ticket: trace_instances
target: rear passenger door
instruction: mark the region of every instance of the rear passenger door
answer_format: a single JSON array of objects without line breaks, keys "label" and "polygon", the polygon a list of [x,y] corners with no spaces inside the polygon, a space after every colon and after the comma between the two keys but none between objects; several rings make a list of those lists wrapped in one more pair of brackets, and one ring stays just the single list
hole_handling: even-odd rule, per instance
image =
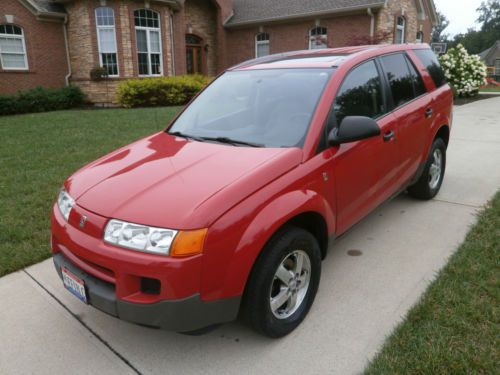
[{"label": "rear passenger door", "polygon": [[405,53],[396,53],[380,57],[381,65],[390,90],[388,100],[390,108],[397,120],[397,128],[400,165],[401,169],[398,171],[399,183],[401,187],[408,183],[415,176],[422,161],[422,157],[432,122],[433,111],[431,106],[432,98],[428,94],[422,78]]}]

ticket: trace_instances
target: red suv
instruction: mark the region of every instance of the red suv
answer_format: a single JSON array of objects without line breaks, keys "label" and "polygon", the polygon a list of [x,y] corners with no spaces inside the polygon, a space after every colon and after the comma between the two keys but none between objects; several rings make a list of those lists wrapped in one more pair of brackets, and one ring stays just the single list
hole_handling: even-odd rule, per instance
[{"label": "red suv", "polygon": [[84,167],[65,182],[52,211],[52,249],[55,266],[67,289],[83,301],[111,315],[139,324],[183,332],[193,331],[235,319],[240,310],[254,329],[271,337],[280,337],[292,331],[306,316],[314,300],[320,280],[321,265],[331,241],[345,232],[383,202],[403,191],[419,199],[431,199],[437,194],[443,180],[452,116],[452,93],[435,56],[426,44],[411,45],[369,46],[296,52],[265,57],[238,65],[219,76],[176,117],[167,129],[122,148]]}]

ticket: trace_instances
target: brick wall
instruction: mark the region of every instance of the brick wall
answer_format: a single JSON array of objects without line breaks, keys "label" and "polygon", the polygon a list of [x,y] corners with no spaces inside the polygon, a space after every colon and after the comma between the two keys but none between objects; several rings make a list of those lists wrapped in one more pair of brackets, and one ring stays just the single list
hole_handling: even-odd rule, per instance
[{"label": "brick wall", "polygon": [[390,33],[385,41],[388,43],[394,43],[395,39],[396,21],[397,17],[404,16],[406,20],[405,37],[405,41],[409,43],[415,43],[418,29],[418,17],[416,5],[414,0],[388,0],[386,6],[378,12],[376,19],[376,31],[389,31]]},{"label": "brick wall", "polygon": [[[270,54],[296,50],[309,49],[309,31],[316,26],[316,21],[312,19],[304,21],[295,21],[292,23],[285,23],[265,25],[260,27],[251,27],[230,29],[227,33],[227,66],[231,66],[255,57],[255,36],[262,31],[269,33],[270,41]],[[332,48],[346,46],[354,35],[369,35],[370,31],[370,17],[366,14],[355,14],[353,15],[332,17],[321,19],[318,25],[327,27],[327,45]]]},{"label": "brick wall", "polygon": [[218,45],[217,36],[217,9],[211,1],[203,0],[187,0],[185,3],[184,16],[185,28],[184,26],[185,33],[187,32],[186,25],[192,25],[192,34],[202,38],[202,46],[207,46],[208,50],[202,53],[205,67],[204,71],[209,75],[215,75],[217,72],[217,49]]},{"label": "brick wall", "polygon": [[[94,103],[116,103],[116,89],[121,80],[138,77],[138,66],[134,17],[134,10],[145,8],[145,2],[136,0],[105,0],[104,5],[113,9],[115,18],[115,27],[119,68],[119,78],[110,78],[105,81],[95,82],[90,80],[90,71],[100,64],[99,60],[97,36],[96,32],[95,9],[103,5],[102,0],[80,0],[66,5],[69,20],[68,25],[69,50],[72,67],[72,75],[71,82],[80,86],[87,96],[88,100]],[[153,3],[148,8],[159,13],[162,38],[163,75],[172,75],[172,53],[170,33],[170,19],[171,11],[168,5]]]},{"label": "brick wall", "polygon": [[18,91],[31,89],[39,86],[48,87],[61,87],[65,85],[65,77],[68,73],[68,68],[65,49],[63,26],[62,22],[45,21],[37,20],[33,14],[17,0],[0,0],[1,4],[0,17],[0,24],[7,23],[5,15],[14,15],[14,24],[23,28],[27,52],[29,70],[13,72],[3,70],[0,66],[0,94],[14,93]]}]

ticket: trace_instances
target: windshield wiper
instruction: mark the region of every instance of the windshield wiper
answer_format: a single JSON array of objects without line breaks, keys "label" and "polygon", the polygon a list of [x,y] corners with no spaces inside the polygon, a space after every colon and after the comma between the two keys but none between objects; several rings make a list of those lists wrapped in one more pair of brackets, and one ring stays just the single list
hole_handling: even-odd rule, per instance
[{"label": "windshield wiper", "polygon": [[253,147],[264,147],[265,145],[257,143],[250,142],[237,140],[226,137],[201,137],[202,140],[219,142],[222,143],[234,145],[243,145]]},{"label": "windshield wiper", "polygon": [[173,131],[175,132],[167,133],[174,136],[182,137],[183,138],[190,139],[202,142],[204,141],[204,139],[199,137],[194,136],[183,133],[179,131]]}]

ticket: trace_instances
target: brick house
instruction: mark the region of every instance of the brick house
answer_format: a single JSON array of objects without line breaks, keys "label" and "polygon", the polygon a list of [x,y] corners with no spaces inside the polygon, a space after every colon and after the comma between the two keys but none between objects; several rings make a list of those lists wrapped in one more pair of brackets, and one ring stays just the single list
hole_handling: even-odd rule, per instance
[{"label": "brick house", "polygon": [[[71,83],[81,86],[92,102],[103,103],[114,101],[116,87],[121,80],[135,77],[162,76],[198,73],[214,75],[230,66],[251,58],[292,50],[336,47],[355,44],[429,42],[432,28],[436,21],[436,13],[433,0],[12,0],[0,0],[0,94],[11,93],[39,86],[58,87]],[[110,77],[104,81],[90,80],[91,69],[104,66]]]}]

